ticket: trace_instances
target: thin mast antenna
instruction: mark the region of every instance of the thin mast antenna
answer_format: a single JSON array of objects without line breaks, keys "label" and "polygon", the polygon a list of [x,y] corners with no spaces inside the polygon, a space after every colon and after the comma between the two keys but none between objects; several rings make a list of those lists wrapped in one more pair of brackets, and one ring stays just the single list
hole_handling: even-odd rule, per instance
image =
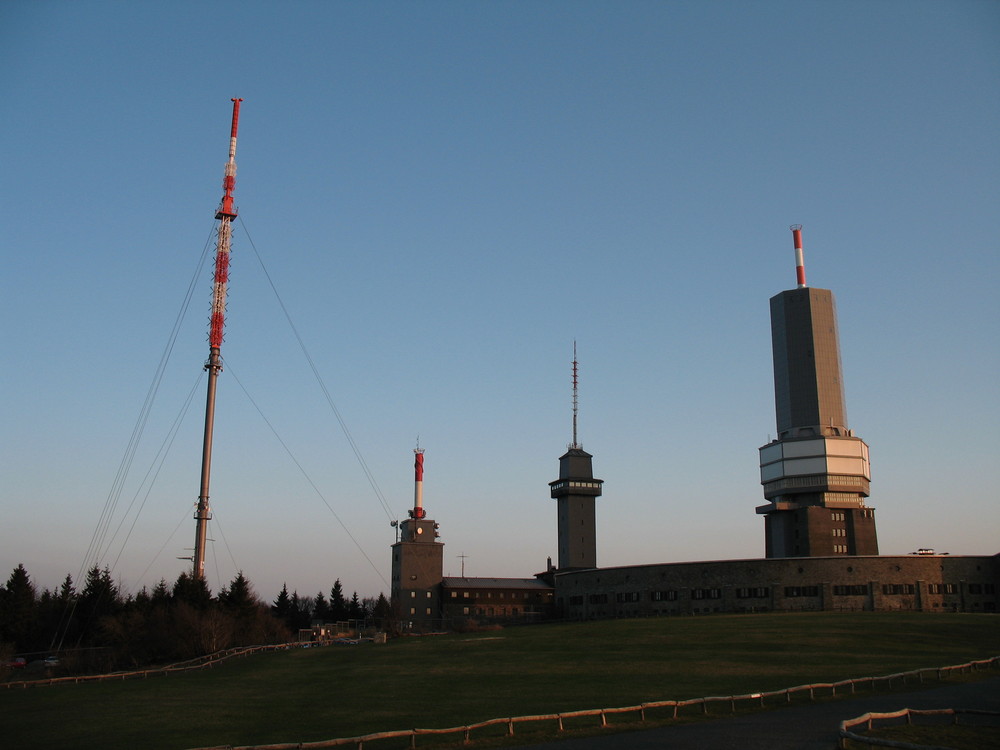
[{"label": "thin mast antenna", "polygon": [[797,288],[804,288],[807,286],[805,273],[801,231],[803,225],[797,224],[789,226],[793,234],[793,239],[795,250]]},{"label": "thin mast antenna", "polygon": [[578,442],[578,367],[576,342],[574,339],[573,350],[572,375],[572,408],[573,412],[572,421],[572,443],[570,447],[576,449],[583,448]]},{"label": "thin mast antenna", "polygon": [[213,298],[209,329],[210,354],[204,368],[208,371],[208,379],[200,490],[197,508],[194,517],[196,521],[196,535],[192,573],[194,578],[203,580],[208,522],[212,516],[209,501],[209,493],[217,378],[222,369],[221,346],[223,340],[231,242],[231,221],[238,215],[233,205],[236,171],[235,155],[236,151],[238,122],[241,98],[234,98],[228,161],[225,166],[223,185],[224,193],[215,217],[219,222],[213,282]]}]

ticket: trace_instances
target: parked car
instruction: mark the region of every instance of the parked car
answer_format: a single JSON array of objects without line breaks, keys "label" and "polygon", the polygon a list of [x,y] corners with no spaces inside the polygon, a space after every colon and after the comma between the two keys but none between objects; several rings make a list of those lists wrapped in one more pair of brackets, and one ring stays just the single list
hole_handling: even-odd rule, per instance
[{"label": "parked car", "polygon": [[58,658],[54,656],[47,656],[43,661],[44,667],[50,668],[59,666],[60,662]]},{"label": "parked car", "polygon": [[17,669],[21,669],[25,668],[27,664],[27,660],[23,657],[16,657],[11,659],[8,665],[10,668]]}]

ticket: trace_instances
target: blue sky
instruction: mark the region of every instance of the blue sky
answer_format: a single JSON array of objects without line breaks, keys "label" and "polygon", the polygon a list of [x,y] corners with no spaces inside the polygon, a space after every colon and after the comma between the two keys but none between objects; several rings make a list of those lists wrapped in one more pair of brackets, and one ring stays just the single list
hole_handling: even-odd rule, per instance
[{"label": "blue sky", "polygon": [[[232,97],[243,97],[235,194],[238,207],[211,492],[215,520],[206,570],[214,591],[242,570],[269,601],[284,583],[303,594],[329,590],[335,578],[362,596],[388,590],[391,527],[284,316],[285,309],[396,518],[412,504],[412,449],[418,436],[426,451],[425,506],[441,527],[446,573],[488,576],[531,576],[556,555],[555,508],[547,490],[571,435],[570,363],[575,339],[580,363],[580,437],[606,487],[598,508],[598,560],[603,565],[763,556],[757,451],[775,432],[767,299],[795,283],[790,223],[802,223],[808,282],[837,294],[849,424],[872,447],[872,498],[884,555],[931,547],[954,554],[996,554],[1000,528],[994,465],[1000,450],[998,196],[1000,185],[1000,4],[993,2],[441,2],[143,3],[34,1],[0,4],[0,243],[3,325],[0,571],[23,563],[41,588],[79,572],[192,276],[195,290],[125,482],[99,559],[129,591],[178,577],[193,541],[199,476],[210,268],[197,269],[221,194]],[[192,388],[198,389],[152,485],[142,481]]]}]

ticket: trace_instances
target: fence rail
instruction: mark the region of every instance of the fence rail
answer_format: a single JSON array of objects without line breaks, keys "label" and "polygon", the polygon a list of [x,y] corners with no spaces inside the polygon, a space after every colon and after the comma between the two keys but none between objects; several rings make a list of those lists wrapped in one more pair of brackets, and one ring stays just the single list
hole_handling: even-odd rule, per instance
[{"label": "fence rail", "polygon": [[[672,718],[677,719],[682,708],[699,707],[703,715],[709,715],[709,704],[729,703],[729,713],[735,713],[738,703],[751,703],[755,706],[765,707],[767,699],[781,699],[790,704],[794,695],[808,693],[810,700],[815,700],[818,692],[828,691],[834,697],[838,689],[849,688],[853,694],[858,686],[868,685],[873,691],[879,683],[884,683],[890,688],[895,680],[907,685],[908,679],[923,683],[928,674],[940,680],[951,674],[963,674],[1000,667],[1000,655],[989,659],[971,661],[963,664],[941,667],[921,669],[881,676],[850,679],[832,683],[815,683],[774,691],[731,696],[715,696],[680,701],[672,700],[645,702],[639,705],[492,719],[468,725],[439,729],[419,728],[376,733],[359,736],[311,742],[242,746],[225,745],[200,748],[195,750],[315,750],[352,745],[358,750],[363,750],[365,744],[381,740],[409,738],[411,748],[417,748],[417,736],[461,735],[465,744],[472,742],[474,732],[496,726],[506,725],[506,736],[514,736],[516,725],[544,721],[556,722],[559,732],[564,731],[564,720],[579,718],[599,718],[601,727],[609,726],[608,717],[615,714],[636,713],[644,723],[647,711],[657,709],[672,709]],[[916,747],[897,743],[894,747]],[[859,720],[850,726],[855,726],[866,719]]]},{"label": "fence rail", "polygon": [[905,718],[907,724],[914,724],[914,718],[947,716],[952,718],[952,724],[959,724],[960,716],[975,716],[991,718],[994,725],[1000,724],[1000,712],[972,709],[931,709],[925,710],[905,708],[898,711],[885,713],[871,712],[841,722],[840,731],[839,747],[845,750],[850,747],[850,741],[870,746],[901,748],[908,750],[950,750],[950,748],[940,748],[936,746],[919,745],[856,734],[851,729],[863,724],[869,732],[877,720],[887,724]]},{"label": "fence rail", "polygon": [[206,656],[180,662],[166,666],[142,670],[124,671],[95,675],[87,675],[4,682],[0,686],[6,689],[40,687],[62,684],[71,684],[117,680],[142,679],[193,670],[211,668],[226,660],[269,651],[301,648],[305,645],[316,646],[315,643],[304,644],[297,642],[281,644],[232,648]]}]

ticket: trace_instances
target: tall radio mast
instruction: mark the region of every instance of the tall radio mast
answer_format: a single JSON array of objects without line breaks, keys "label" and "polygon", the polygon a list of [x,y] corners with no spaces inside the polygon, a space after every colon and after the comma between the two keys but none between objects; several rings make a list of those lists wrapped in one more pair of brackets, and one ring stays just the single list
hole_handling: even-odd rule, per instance
[{"label": "tall radio mast", "polygon": [[223,340],[227,285],[231,245],[231,221],[238,215],[233,205],[236,171],[235,159],[239,111],[242,98],[232,98],[233,109],[228,161],[225,166],[223,185],[224,193],[215,217],[219,222],[214,271],[213,296],[209,332],[210,354],[204,368],[208,371],[207,395],[200,490],[197,508],[194,517],[196,521],[196,536],[193,560],[193,578],[203,579],[208,522],[211,518],[209,497],[212,445],[217,379],[222,370],[221,345]]}]

